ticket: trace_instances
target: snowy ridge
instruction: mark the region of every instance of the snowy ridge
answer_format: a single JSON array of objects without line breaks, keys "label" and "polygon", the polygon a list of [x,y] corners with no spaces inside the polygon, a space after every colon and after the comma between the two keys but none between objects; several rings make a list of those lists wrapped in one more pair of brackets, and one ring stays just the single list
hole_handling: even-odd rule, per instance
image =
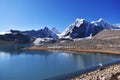
[{"label": "snowy ridge", "polygon": [[[77,18],[74,23],[73,23],[66,28],[64,32],[59,36],[62,37],[65,35],[66,35],[66,33],[72,32],[72,31],[74,28],[74,26],[78,27],[82,25],[81,24],[85,23],[83,22],[88,22],[84,20],[86,19],[81,19]],[[66,36],[65,38],[70,38],[70,36]]]},{"label": "snowy ridge", "polygon": [[10,34],[12,32],[9,31],[7,32],[0,32],[0,35]]},{"label": "snowy ridge", "polygon": [[86,20],[84,19],[80,19],[78,18],[74,21],[76,22],[72,24],[75,25],[77,27],[78,27],[82,24],[84,24],[82,23]]},{"label": "snowy ridge", "polygon": [[120,23],[116,24],[113,24],[114,26],[118,26],[120,29]]},{"label": "snowy ridge", "polygon": [[68,27],[62,34],[61,36],[67,38],[65,37],[70,38],[83,38],[91,36],[89,35],[93,36],[100,32],[101,31],[105,29],[120,29],[118,26],[114,26],[109,24],[106,22],[101,18],[97,21],[95,21],[89,22],[84,19],[81,19],[77,18],[74,23],[73,23],[69,26]]},{"label": "snowy ridge", "polygon": [[31,37],[38,38],[51,38],[55,39],[58,38],[57,34],[51,31],[48,27],[43,27],[45,28],[35,31],[37,30],[24,31],[15,30],[11,30],[12,33],[21,33],[27,35]]},{"label": "snowy ridge", "polygon": [[112,29],[117,28],[117,26],[111,25],[104,21],[105,20],[101,18],[97,21],[92,21],[91,24],[94,24],[96,26],[101,26],[106,29]]}]

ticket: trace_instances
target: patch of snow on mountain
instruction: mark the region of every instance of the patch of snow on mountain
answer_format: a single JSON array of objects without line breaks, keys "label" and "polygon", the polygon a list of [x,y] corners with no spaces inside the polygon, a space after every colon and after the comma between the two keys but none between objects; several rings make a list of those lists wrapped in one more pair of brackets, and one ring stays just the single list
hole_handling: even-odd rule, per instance
[{"label": "patch of snow on mountain", "polygon": [[116,24],[112,24],[115,26],[119,27],[120,29],[120,23]]},{"label": "patch of snow on mountain", "polygon": [[34,45],[43,45],[45,43],[52,43],[53,42],[53,38],[36,38],[34,42],[33,41]]},{"label": "patch of snow on mountain", "polygon": [[77,27],[78,27],[82,24],[84,24],[82,23],[86,20],[77,18],[75,21],[74,25]]},{"label": "patch of snow on mountain", "polygon": [[8,34],[12,33],[8,31],[9,32],[0,32],[0,35]]},{"label": "patch of snow on mountain", "polygon": [[34,42],[32,42],[36,45],[37,45],[41,42],[39,41],[44,41],[44,39],[40,38],[36,38]]},{"label": "patch of snow on mountain", "polygon": [[91,35],[85,38],[86,39],[92,39],[92,34],[89,34]]},{"label": "patch of snow on mountain", "polygon": [[91,24],[94,24],[96,26],[104,26],[106,22],[101,18],[97,21],[92,21]]}]

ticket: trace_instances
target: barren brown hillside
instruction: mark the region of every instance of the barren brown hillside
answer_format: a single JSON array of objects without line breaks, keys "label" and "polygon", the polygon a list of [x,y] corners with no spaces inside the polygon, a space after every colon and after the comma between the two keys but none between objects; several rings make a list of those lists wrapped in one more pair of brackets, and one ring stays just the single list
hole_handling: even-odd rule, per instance
[{"label": "barren brown hillside", "polygon": [[120,39],[120,30],[104,30],[102,31],[93,37],[96,39]]}]

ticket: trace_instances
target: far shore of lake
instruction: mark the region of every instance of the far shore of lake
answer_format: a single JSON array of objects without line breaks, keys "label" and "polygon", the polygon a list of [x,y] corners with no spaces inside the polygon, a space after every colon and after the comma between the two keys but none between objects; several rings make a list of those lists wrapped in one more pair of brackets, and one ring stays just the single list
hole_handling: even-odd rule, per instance
[{"label": "far shore of lake", "polygon": [[87,40],[72,41],[61,42],[51,43],[49,45],[49,43],[42,45],[35,45],[28,48],[26,49],[31,50],[55,50],[64,51],[68,51],[83,52],[89,52],[98,53],[96,52],[103,53],[116,54],[120,54],[120,39],[108,39],[110,40],[106,39],[85,39]]},{"label": "far shore of lake", "polygon": [[28,50],[52,50],[65,51],[69,51],[82,52],[88,52],[99,53],[103,53],[116,54],[120,54],[120,51],[115,51],[103,50],[99,50],[93,49],[89,50],[88,48],[88,50],[86,49],[72,48],[51,48],[43,47],[35,46],[31,46],[33,47],[29,47]]}]

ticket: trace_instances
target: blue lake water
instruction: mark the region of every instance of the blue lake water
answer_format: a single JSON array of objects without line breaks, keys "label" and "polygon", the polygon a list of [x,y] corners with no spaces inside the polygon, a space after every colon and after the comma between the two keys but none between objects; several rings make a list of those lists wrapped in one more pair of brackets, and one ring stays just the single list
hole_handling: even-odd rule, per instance
[{"label": "blue lake water", "polygon": [[97,66],[98,65],[102,63],[102,64],[106,64],[109,63],[113,61],[119,60],[120,56],[114,55],[109,55],[97,53],[85,53],[65,52],[41,51],[24,51],[19,49],[26,46],[27,45],[1,45],[0,48],[0,80],[41,80],[56,76],[63,74],[65,74],[73,72],[80,70],[85,70],[91,67]]}]

